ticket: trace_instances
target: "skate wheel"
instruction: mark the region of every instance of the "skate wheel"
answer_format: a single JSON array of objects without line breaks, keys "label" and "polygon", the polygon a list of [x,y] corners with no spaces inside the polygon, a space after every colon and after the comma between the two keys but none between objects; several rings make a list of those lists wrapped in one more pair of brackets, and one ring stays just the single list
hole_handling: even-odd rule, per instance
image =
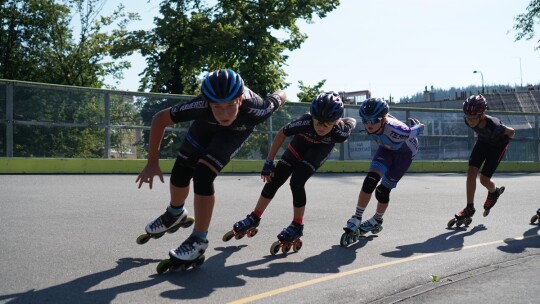
[{"label": "skate wheel", "polygon": [[490,211],[489,209],[485,209],[483,213],[483,216],[486,217],[489,215]]},{"label": "skate wheel", "polygon": [[180,227],[180,225],[179,225],[177,226],[176,226],[168,230],[167,229],[167,233],[173,233],[177,231]]},{"label": "skate wheel", "polygon": [[457,220],[454,218],[453,218],[448,222],[447,226],[448,228],[452,228],[453,225],[456,224]]},{"label": "skate wheel", "polygon": [[292,248],[295,253],[299,251],[302,247],[303,244],[301,240],[299,240],[296,242],[295,243]]},{"label": "skate wheel", "polygon": [[379,228],[377,228],[373,230],[372,229],[372,234],[376,234],[380,233],[383,229],[382,225],[381,227],[380,225]]},{"label": "skate wheel", "polygon": [[192,263],[192,267],[194,268],[198,268],[203,264],[205,260],[205,256],[203,255],[200,256],[200,257],[196,259],[194,263]]},{"label": "skate wheel", "polygon": [[290,250],[292,246],[291,243],[286,243],[288,244],[284,244],[281,249],[282,253],[287,254]]},{"label": "skate wheel", "polygon": [[531,218],[530,222],[531,224],[535,224],[535,223],[538,219],[540,225],[540,220],[538,215],[535,215]]},{"label": "skate wheel", "polygon": [[279,251],[281,246],[281,242],[279,241],[274,242],[271,246],[270,251],[271,255],[276,255]]},{"label": "skate wheel", "polygon": [[194,222],[195,221],[194,217],[190,216],[187,216],[182,225],[183,228],[187,228],[191,226]]},{"label": "skate wheel", "polygon": [[245,233],[237,233],[239,234],[235,234],[234,236],[236,240],[238,240],[242,239],[245,235]]},{"label": "skate wheel", "polygon": [[247,236],[249,237],[253,237],[254,236],[258,233],[258,229],[256,228],[248,230]]},{"label": "skate wheel", "polygon": [[471,224],[472,220],[472,218],[469,218],[465,219],[464,223],[465,227],[467,227]]},{"label": "skate wheel", "polygon": [[136,243],[140,245],[142,245],[148,242],[152,236],[148,234],[142,234],[144,235],[140,235],[136,240]]},{"label": "skate wheel", "polygon": [[168,259],[165,259],[161,261],[156,268],[158,274],[162,274],[166,272],[172,266],[172,262]]},{"label": "skate wheel", "polygon": [[152,237],[156,239],[158,239],[162,237],[165,233],[163,232],[164,233],[155,234],[150,237]]},{"label": "skate wheel", "polygon": [[233,232],[232,230],[224,234],[223,238],[221,239],[225,242],[229,242],[227,241],[231,240],[234,235],[234,230]]},{"label": "skate wheel", "polygon": [[348,233],[344,232],[346,233],[343,233],[340,239],[340,246],[345,247],[346,247],[350,244],[349,239]]}]

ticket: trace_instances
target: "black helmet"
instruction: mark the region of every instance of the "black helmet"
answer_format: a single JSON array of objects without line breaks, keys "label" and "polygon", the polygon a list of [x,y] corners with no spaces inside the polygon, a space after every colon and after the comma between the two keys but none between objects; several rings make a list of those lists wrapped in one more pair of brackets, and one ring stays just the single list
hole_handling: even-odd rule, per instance
[{"label": "black helmet", "polygon": [[216,70],[206,75],[202,82],[201,91],[203,98],[208,102],[212,102],[221,103],[230,101],[242,95],[244,90],[244,83],[240,75],[231,69],[219,69],[221,70]]},{"label": "black helmet", "polygon": [[375,120],[379,120],[386,116],[389,111],[389,107],[387,102],[383,99],[379,98],[371,98],[362,102],[359,109],[359,114],[365,124],[369,121],[375,124]]},{"label": "black helmet", "polygon": [[342,116],[344,110],[344,106],[340,96],[334,92],[323,92],[316,97],[312,102],[310,111],[312,116],[316,119],[323,122],[332,122],[336,120]]},{"label": "black helmet", "polygon": [[463,104],[463,110],[465,114],[470,115],[479,115],[484,113],[487,109],[487,101],[483,95],[471,95]]}]

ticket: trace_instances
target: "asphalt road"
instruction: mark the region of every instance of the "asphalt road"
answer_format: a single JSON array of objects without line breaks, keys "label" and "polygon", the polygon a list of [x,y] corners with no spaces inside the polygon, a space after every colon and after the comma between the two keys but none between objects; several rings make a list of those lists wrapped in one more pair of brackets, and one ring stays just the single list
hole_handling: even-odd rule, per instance
[{"label": "asphalt road", "polygon": [[[287,183],[282,187],[265,214],[256,237],[222,242],[222,235],[252,210],[263,186],[259,176],[226,174],[218,177],[215,184],[217,200],[209,235],[210,245],[206,253],[207,260],[200,268],[178,273],[156,274],[156,267],[170,249],[179,245],[192,229],[183,229],[143,245],[137,245],[134,240],[142,233],[147,222],[161,214],[168,204],[168,184],[157,183],[153,189],[137,189],[133,175],[0,175],[0,303],[329,303],[481,303],[538,303],[540,259],[540,226],[528,223],[540,205],[538,198],[539,174],[495,174],[496,183],[507,188],[488,217],[482,217],[482,204],[487,192],[479,183],[477,190],[477,212],[469,229],[447,229],[446,224],[465,204],[465,174],[408,174],[392,192],[390,205],[385,216],[384,229],[377,237],[369,234],[347,248],[339,246],[342,227],[355,210],[356,200],[365,174],[316,174],[306,185],[308,199],[302,249],[297,253],[270,255],[270,247],[277,235],[292,219],[292,197]],[[374,197],[365,214],[365,219],[374,213],[375,201]],[[185,206],[193,213],[191,194]]]}]

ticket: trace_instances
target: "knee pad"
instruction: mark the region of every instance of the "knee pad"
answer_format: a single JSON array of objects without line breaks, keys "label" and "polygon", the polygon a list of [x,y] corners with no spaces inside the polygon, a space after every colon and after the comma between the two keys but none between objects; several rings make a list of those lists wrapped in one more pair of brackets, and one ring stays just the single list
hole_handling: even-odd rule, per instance
[{"label": "knee pad", "polygon": [[208,196],[215,194],[213,182],[218,175],[213,171],[206,165],[198,162],[194,170],[193,179],[194,189],[194,193],[199,195]]},{"label": "knee pad", "polygon": [[193,173],[194,169],[190,167],[188,167],[179,160],[181,159],[177,159],[172,169],[170,178],[170,182],[173,186],[178,187],[184,187],[188,186],[193,176]]},{"label": "knee pad", "polygon": [[366,193],[371,194],[375,189],[381,178],[377,173],[373,172],[369,172],[364,180],[362,187],[362,191]]},{"label": "knee pad", "polygon": [[386,187],[384,185],[380,185],[376,188],[376,192],[375,194],[377,201],[383,204],[387,204],[388,203],[390,199],[390,195],[391,189]]}]

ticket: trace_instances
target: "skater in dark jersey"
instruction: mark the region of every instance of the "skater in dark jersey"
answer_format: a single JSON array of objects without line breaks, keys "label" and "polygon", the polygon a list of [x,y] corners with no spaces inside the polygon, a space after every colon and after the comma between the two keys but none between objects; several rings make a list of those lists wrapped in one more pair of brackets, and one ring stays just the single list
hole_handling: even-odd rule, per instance
[{"label": "skater in dark jersey", "polygon": [[[235,236],[240,239],[247,232],[249,237],[253,235],[252,231],[258,226],[264,212],[280,187],[291,177],[289,184],[293,198],[293,219],[290,225],[284,229],[278,236],[279,241],[275,243],[270,251],[274,254],[278,252],[281,246],[289,246],[291,242],[298,240],[303,234],[305,205],[307,200],[306,196],[305,185],[309,178],[314,174],[330,155],[336,143],[340,143],[346,141],[356,125],[356,119],[348,117],[342,117],[344,106],[339,95],[334,92],[323,92],[312,101],[310,112],[287,124],[279,131],[274,140],[261,173],[261,177],[266,183],[263,188],[254,210],[244,219],[234,224],[233,230],[224,236],[225,241]],[[274,167],[274,159],[286,137],[294,136],[278,163]],[[300,249],[296,247],[292,249]]]},{"label": "skater in dark jersey", "polygon": [[215,201],[214,188],[214,181],[218,174],[235,155],[254,130],[255,126],[265,121],[282,105],[286,102],[286,93],[279,90],[264,99],[246,87],[240,75],[233,70],[221,69],[207,74],[202,82],[200,95],[192,100],[158,112],[154,117],[151,125],[147,164],[137,178],[139,188],[147,182],[152,189],[153,178],[157,176],[164,182],[162,172],[159,166],[159,149],[166,127],[180,122],[193,121],[181,146],[170,176],[170,202],[164,213],[146,226],[146,232],[150,235],[159,235],[179,225],[188,216],[184,204],[189,193],[191,180],[193,180],[195,225],[192,234],[177,248],[169,252],[170,258],[182,261],[193,261],[203,254],[208,245],[207,236]]},{"label": "skater in dark jersey", "polygon": [[497,187],[493,181],[492,178],[508,147],[510,139],[514,137],[515,132],[514,129],[506,126],[497,118],[485,114],[487,107],[487,101],[485,97],[481,95],[472,95],[463,104],[464,120],[466,125],[473,129],[477,136],[477,140],[472,150],[469,160],[469,166],[467,174],[466,187],[466,196],[467,202],[466,207],[455,215],[455,219],[450,220],[448,224],[449,229],[455,222],[457,226],[466,221],[465,225],[469,225],[475,212],[474,202],[478,172],[480,171],[480,182],[488,191],[487,197],[484,203],[484,216],[488,215],[490,211],[496,204],[499,197],[504,191],[505,187]]}]

